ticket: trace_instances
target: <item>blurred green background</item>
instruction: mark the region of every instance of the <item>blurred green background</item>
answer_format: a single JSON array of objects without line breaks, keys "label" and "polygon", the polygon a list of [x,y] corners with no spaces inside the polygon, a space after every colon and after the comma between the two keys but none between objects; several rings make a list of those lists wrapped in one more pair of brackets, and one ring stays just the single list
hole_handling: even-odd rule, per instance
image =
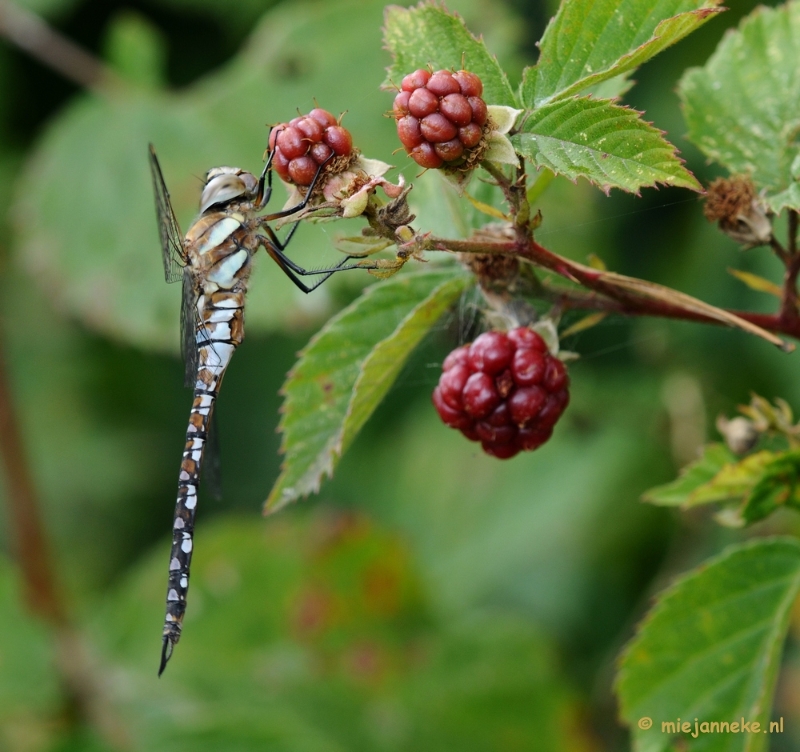
[{"label": "blurred green background", "polygon": [[[389,93],[378,90],[389,58],[381,46],[382,3],[179,0],[26,0],[49,24],[115,69],[123,83],[103,94],[89,94],[7,42],[0,42],[0,310],[9,377],[68,608],[82,635],[103,703],[88,723],[69,710],[56,668],[54,635],[24,608],[4,485],[0,489],[0,751],[58,750],[487,751],[627,749],[627,733],[617,725],[612,686],[616,656],[656,591],[742,534],[719,529],[703,509],[685,515],[640,504],[641,492],[670,478],[713,433],[713,417],[748,399],[749,389],[800,406],[799,354],[786,355],[737,331],[656,320],[610,320],[563,343],[583,356],[572,367],[572,404],[550,443],[538,452],[503,463],[488,457],[439,422],[429,402],[443,356],[472,331],[475,301],[465,300],[421,347],[320,496],[264,520],[259,509],[278,473],[278,390],[298,348],[368,280],[343,274],[306,299],[268,260],[259,262],[248,299],[248,334],[227,375],[217,411],[222,445],[224,500],[201,499],[187,628],[166,674],[156,679],[174,490],[190,400],[177,356],[179,287],[163,284],[145,148],[155,143],[183,228],[192,220],[203,171],[221,163],[259,170],[269,125],[318,104],[339,114],[365,155],[395,163],[416,186],[412,198],[420,229],[454,230],[435,195],[437,175],[424,175],[395,147]],[[774,303],[726,275],[732,265],[778,280],[781,269],[765,251],[742,252],[704,221],[698,197],[684,190],[649,190],[636,197],[555,180],[542,202],[541,243],[578,261],[597,253],[611,268],[677,287],[717,305],[766,310]],[[686,66],[703,64],[723,33],[755,4],[733,0],[731,10],[641,69],[625,101],[667,132],[703,183],[718,174],[686,140],[674,86]],[[555,7],[554,2],[450,0],[517,81]],[[800,668],[792,640],[781,679],[776,715],[787,716],[787,735],[773,738],[773,750],[800,749]],[[330,239],[354,228],[303,227],[291,250],[302,260],[338,259]],[[772,519],[746,534],[796,530],[789,516]]]}]

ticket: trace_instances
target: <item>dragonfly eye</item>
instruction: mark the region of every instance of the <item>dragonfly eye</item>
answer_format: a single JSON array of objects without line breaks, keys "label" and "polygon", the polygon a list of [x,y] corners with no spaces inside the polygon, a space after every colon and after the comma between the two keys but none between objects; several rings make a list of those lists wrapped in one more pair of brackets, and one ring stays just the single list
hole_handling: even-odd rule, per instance
[{"label": "dragonfly eye", "polygon": [[[253,196],[255,191],[255,180],[249,173],[235,174],[226,173],[211,176],[205,186],[200,199],[200,212],[202,213],[214,205],[225,203],[239,197],[249,198]],[[251,177],[252,181],[246,181],[244,177]],[[248,182],[254,183],[249,187]]]}]

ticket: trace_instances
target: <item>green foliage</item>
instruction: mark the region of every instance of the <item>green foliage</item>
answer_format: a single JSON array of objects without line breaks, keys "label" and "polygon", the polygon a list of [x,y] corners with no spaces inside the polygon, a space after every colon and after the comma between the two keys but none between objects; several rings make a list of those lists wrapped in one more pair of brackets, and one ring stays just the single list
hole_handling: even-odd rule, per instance
[{"label": "green foliage", "polygon": [[[565,3],[547,30],[541,44],[542,53],[537,66],[525,69],[520,98],[527,108],[517,118],[520,134],[511,138],[516,150],[537,167],[546,167],[573,180],[583,176],[606,191],[613,187],[637,193],[640,188],[663,183],[700,190],[699,184],[677,158],[674,147],[634,111],[614,106],[607,101],[574,98],[574,94],[594,86],[594,96],[616,97],[630,87],[625,75],[717,14],[716,2],[662,2],[655,12],[645,0],[607,0],[603,3],[577,2]],[[462,21],[437,5],[424,2],[410,10],[392,7],[387,12],[383,39],[395,58],[386,84],[397,84],[403,74],[420,67],[445,68],[467,67],[483,77],[486,103],[518,106],[505,75],[483,43],[469,33]]]},{"label": "green foliage", "polygon": [[[718,0],[663,0],[655,4],[649,0],[604,0],[597,2],[580,0],[562,3],[556,16],[551,20],[540,43],[541,54],[537,65],[525,69],[521,97],[527,107],[536,108],[553,101],[570,97],[588,88],[630,72],[698,28],[720,11]],[[618,82],[611,91],[621,92],[625,79]]]},{"label": "green foliage", "polygon": [[126,81],[148,89],[156,89],[164,85],[163,77],[165,69],[166,48],[158,30],[143,17],[130,11],[123,11],[115,19],[107,36],[105,56],[108,62]]},{"label": "green foliage", "polygon": [[800,497],[797,492],[798,475],[800,471],[800,454],[797,450],[785,452],[759,451],[742,458],[736,457],[724,444],[711,444],[706,446],[702,457],[685,468],[678,479],[668,484],[651,489],[642,498],[657,505],[690,507],[712,503],[729,503],[736,508],[736,516],[725,519],[738,524],[752,523],[763,519],[782,507],[800,509]]},{"label": "green foliage", "polygon": [[412,350],[469,284],[469,277],[452,267],[428,272],[404,275],[367,289],[364,295],[328,322],[301,354],[283,389],[286,399],[281,429],[284,434],[282,450],[286,454],[281,474],[267,501],[266,510],[273,511],[298,498],[318,490],[321,478],[332,475],[334,466],[390,387]]},{"label": "green foliage", "polygon": [[[794,539],[776,538],[733,547],[682,579],[662,594],[622,657],[617,686],[622,705],[622,714],[633,730],[635,750],[651,752],[669,749],[675,736],[662,730],[662,723],[689,720],[694,731],[694,720],[758,722],[762,731],[768,729],[771,704],[780,663],[781,647],[788,628],[791,609],[800,588],[800,546]],[[691,741],[688,735],[682,735],[692,750],[748,750],[754,752],[767,748],[766,733],[745,733],[709,733]],[[645,717],[653,720],[652,728],[642,728],[637,721]]]},{"label": "green foliage", "polygon": [[150,751],[211,749],[350,750],[394,749],[437,752],[443,749],[490,752],[504,735],[521,745],[544,750],[583,749],[566,724],[576,710],[564,685],[553,678],[554,663],[548,643],[523,620],[508,614],[480,615],[446,627],[435,620],[410,552],[402,540],[359,515],[323,512],[302,518],[290,514],[271,520],[265,531],[245,521],[213,525],[203,531],[193,567],[193,603],[186,617],[187,636],[161,681],[154,676],[152,626],[160,614],[162,594],[158,583],[167,553],[164,548],[138,569],[97,620],[97,640],[114,656],[130,687],[120,707],[137,718],[136,748]]},{"label": "green foliage", "polygon": [[704,67],[691,69],[682,78],[679,87],[691,140],[711,159],[720,163],[732,173],[749,175],[759,191],[763,190],[767,204],[776,213],[785,207],[800,209],[797,130],[800,125],[800,77],[797,66],[800,32],[800,3],[790,2],[776,9],[760,8],[744,20],[738,30],[727,35]]},{"label": "green foliage", "polygon": [[523,120],[518,133],[511,139],[516,149],[538,167],[546,167],[555,173],[573,179],[584,177],[608,192],[612,187],[636,192],[642,187],[663,183],[700,190],[698,182],[682,165],[675,153],[675,148],[664,139],[659,131],[643,121],[635,111],[600,100],[589,98],[572,98],[539,107]]},{"label": "green foliage", "polygon": [[59,690],[56,676],[52,666],[53,648],[43,627],[26,612],[21,596],[19,579],[15,570],[6,560],[0,558],[0,740],[5,736],[4,729],[13,729],[18,738],[42,739],[41,726],[48,714],[58,710]]},{"label": "green foliage", "polygon": [[[736,455],[723,443],[714,443],[705,446],[701,457],[696,461],[688,465],[682,470],[679,478],[670,483],[650,489],[643,496],[644,500],[660,505],[669,506],[689,506],[695,503],[695,495],[698,490],[712,491],[719,486],[713,483],[715,477],[724,469],[736,463]],[[726,488],[717,498],[709,498],[708,501],[725,500],[732,498]],[[703,496],[708,498],[707,493]]]},{"label": "green foliage", "polygon": [[[78,96],[52,121],[26,165],[15,194],[15,253],[60,307],[98,332],[149,349],[178,351],[179,287],[162,284],[153,195],[145,153],[149,141],[156,146],[179,220],[185,230],[196,211],[200,188],[199,177],[210,167],[224,162],[259,172],[268,132],[266,124],[291,118],[299,106],[311,108],[315,94],[322,105],[337,113],[349,109],[351,101],[372,101],[380,76],[382,55],[375,31],[380,25],[382,1],[324,4],[312,15],[301,5],[285,6],[258,27],[241,53],[215,74],[176,94],[133,89],[103,97]],[[248,300],[247,330],[252,333],[272,331],[320,316],[320,294],[314,303],[293,288],[273,262],[265,257],[257,259],[253,293]],[[141,26],[118,27],[111,35],[115,57],[122,54],[132,65],[154,60],[153,40]],[[352,110],[345,120],[367,152],[391,131],[388,120]],[[330,242],[322,233],[301,232],[297,244],[305,248],[300,258],[317,267],[331,259]],[[336,65],[301,66],[302,75],[293,77],[280,74],[293,61],[307,59],[309,48],[320,48],[338,61]],[[154,76],[150,63],[136,76]],[[282,188],[278,185],[273,201],[281,202]],[[343,76],[350,82],[344,91],[340,85]],[[372,45],[362,44],[365,38],[376,39]],[[375,70],[374,78],[362,73]]]},{"label": "green foliage", "polygon": [[430,66],[434,69],[466,69],[478,74],[483,81],[485,102],[491,105],[516,106],[516,101],[505,73],[482,40],[476,38],[470,33],[462,19],[448,12],[444,7],[424,2],[410,9],[390,5],[386,10],[385,17],[384,42],[394,58],[383,86],[399,86],[403,76],[417,69]]},{"label": "green foliage", "polygon": [[[164,57],[149,22],[122,17],[107,35],[106,57],[135,87],[72,100],[37,141],[15,190],[14,254],[48,294],[44,301],[11,276],[3,299],[23,402],[35,465],[79,600],[76,608],[107,671],[114,706],[135,730],[133,748],[149,751],[259,749],[318,752],[348,750],[580,750],[602,747],[579,712],[596,701],[595,673],[602,672],[670,540],[665,511],[633,503],[654,472],[668,473],[654,365],[676,367],[671,329],[640,332],[623,348],[603,325],[581,333],[580,347],[597,355],[574,365],[574,403],[547,449],[501,465],[437,422],[428,402],[433,372],[403,382],[402,400],[388,400],[379,428],[367,422],[423,340],[425,364],[439,365],[443,348],[429,337],[472,280],[457,267],[430,267],[377,283],[329,322],[304,350],[285,387],[284,469],[267,503],[270,511],[317,489],[352,444],[359,450],[325,489],[331,504],[355,508],[352,515],[279,516],[260,529],[255,520],[200,525],[185,636],[163,680],[155,679],[166,551],[133,563],[161,532],[173,500],[163,495],[161,467],[180,446],[157,437],[164,424],[141,416],[143,394],[168,394],[172,363],[125,349],[101,357],[106,342],[74,327],[52,334],[51,305],[100,335],[150,351],[176,349],[178,290],[162,284],[144,145],[155,142],[184,229],[197,203],[199,174],[221,162],[258,170],[269,124],[313,103],[342,112],[366,156],[385,156],[395,147],[377,86],[385,62],[377,37],[382,2],[286,3],[259,23],[244,50],[217,72],[180,93],[160,91]],[[711,2],[619,0],[565,2],[542,39],[540,63],[525,70],[519,93],[484,39],[508,20],[494,4],[475,1],[460,18],[434,3],[385,11],[390,83],[417,67],[469,68],[481,74],[488,103],[523,107],[511,142],[530,163],[568,178],[634,192],[657,183],[699,188],[663,135],[634,110],[609,103],[631,87],[631,71],[718,14]],[[768,719],[781,647],[798,584],[799,547],[790,540],[767,540],[736,548],[686,577],[664,594],[624,656],[619,682],[623,719],[632,724],[636,749],[662,749],[672,743],[659,722],[678,717]],[[797,7],[760,12],[719,49],[718,101],[702,92],[687,95],[687,111],[723,164],[753,166],[774,207],[795,206],[795,85],[790,38]],[[712,285],[718,265],[703,232],[671,220],[666,233],[619,218],[638,211],[621,197],[597,200],[584,190],[555,180],[551,196],[536,195],[548,223],[540,231],[575,259],[597,252],[612,263],[663,273],[660,250],[670,251],[670,275],[735,307],[734,292]],[[285,363],[278,354],[298,346],[288,333],[354,292],[342,286],[303,300],[266,258],[248,299],[247,332],[285,334],[262,343],[248,378],[233,365],[221,398],[246,406],[225,427],[234,426],[235,504],[254,508],[263,491],[254,480],[265,459],[262,422],[249,436],[247,424]],[[742,458],[713,444],[677,481],[647,493],[655,505],[688,507],[713,502],[739,506],[737,520],[752,522],[795,503],[799,453],[763,450]],[[0,748],[19,730],[55,738],[61,733],[44,723],[59,710],[48,637],[22,614],[14,587],[0,574],[0,726]],[[680,342],[682,357],[696,357],[698,378],[738,391],[754,376],[796,392],[795,361],[768,369],[761,351],[728,348],[687,333]],[[421,230],[459,238],[491,221],[431,172],[416,179],[410,198]],[[319,228],[303,228],[297,244],[302,262],[322,266],[331,241]],[[760,749],[764,738],[706,736],[689,749]],[[737,57],[756,50],[747,114],[731,84],[750,70]],[[98,584],[109,558],[131,566],[131,576],[103,591]],[[498,190],[473,180],[476,201],[499,208]],[[231,14],[230,30],[257,12],[253,0]],[[91,537],[106,558],[94,561],[80,543]],[[675,82],[662,79],[649,96],[661,97]],[[657,722],[648,733],[635,725],[644,714]],[[637,239],[634,262],[619,237]],[[105,499],[100,516],[91,505],[98,494]]]}]

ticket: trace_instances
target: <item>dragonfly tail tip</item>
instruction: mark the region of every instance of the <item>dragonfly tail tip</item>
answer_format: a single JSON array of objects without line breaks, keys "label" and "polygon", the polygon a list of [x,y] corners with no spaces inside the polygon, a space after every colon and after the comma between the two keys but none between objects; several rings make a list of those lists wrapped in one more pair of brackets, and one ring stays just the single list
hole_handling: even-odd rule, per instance
[{"label": "dragonfly tail tip", "polygon": [[158,677],[160,678],[164,671],[174,649],[174,644],[166,635],[163,639],[160,664],[158,672]]}]

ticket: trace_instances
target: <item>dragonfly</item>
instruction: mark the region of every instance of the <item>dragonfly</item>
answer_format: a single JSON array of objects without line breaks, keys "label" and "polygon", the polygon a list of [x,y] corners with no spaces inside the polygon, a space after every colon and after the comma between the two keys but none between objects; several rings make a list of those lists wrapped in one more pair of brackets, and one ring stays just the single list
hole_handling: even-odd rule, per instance
[{"label": "dragonfly", "polygon": [[[268,223],[293,215],[307,206],[326,163],[321,165],[303,200],[295,206],[269,214],[260,214],[269,203],[272,192],[272,163],[274,151],[269,153],[260,177],[236,167],[213,167],[204,176],[198,216],[185,235],[181,232],[153,144],[149,145],[149,156],[166,282],[182,282],[181,327],[181,350],[184,361],[184,385],[193,389],[193,399],[180,468],[171,547],[159,677],[162,674],[180,638],[187,599],[200,474],[209,439],[213,411],[222,380],[235,349],[243,342],[245,298],[254,255],[262,246],[295,285],[308,294],[336,272],[356,268],[370,268],[362,264],[347,264],[356,257],[348,256],[331,268],[307,270],[286,255],[286,248],[299,224],[295,223],[282,242]],[[318,277],[308,285],[302,277]]]}]

